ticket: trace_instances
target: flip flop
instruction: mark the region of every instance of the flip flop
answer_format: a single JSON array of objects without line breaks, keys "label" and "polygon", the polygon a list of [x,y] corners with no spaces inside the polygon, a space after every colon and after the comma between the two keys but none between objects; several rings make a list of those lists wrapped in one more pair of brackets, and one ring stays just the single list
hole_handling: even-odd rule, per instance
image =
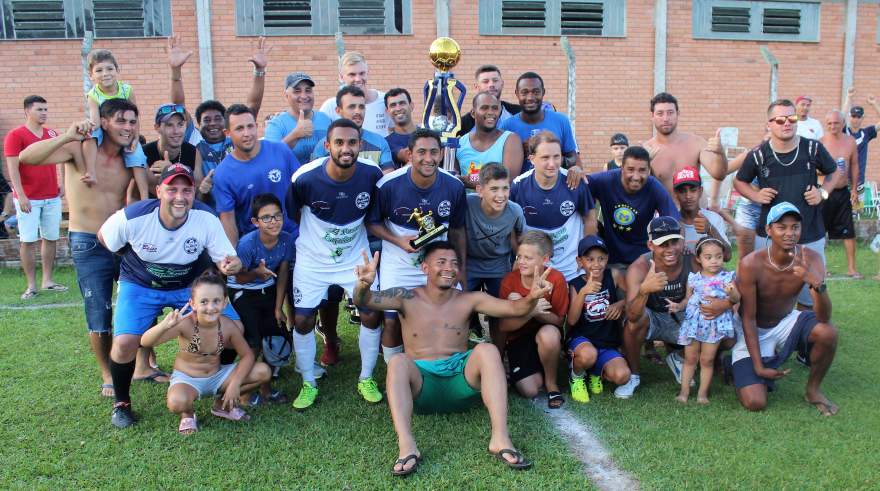
[{"label": "flip flop", "polygon": [[189,435],[198,431],[199,430],[195,414],[192,418],[181,418],[179,426],[178,431],[181,435]]},{"label": "flip flop", "polygon": [[64,285],[58,284],[57,283],[41,289],[44,291],[55,292],[61,293],[62,292],[66,292],[70,289]]},{"label": "flip flop", "polygon": [[38,295],[38,292],[34,289],[29,288],[20,296],[21,300],[28,300],[33,298]]},{"label": "flip flop", "polygon": [[225,419],[232,421],[246,421],[250,419],[250,417],[245,411],[238,407],[234,407],[232,410],[228,411],[223,410],[214,408],[211,409],[211,414],[217,417]]},{"label": "flip flop", "polygon": [[819,412],[823,417],[828,417],[836,415],[839,410],[838,406],[832,402],[827,400],[825,401],[810,401],[805,396],[804,400],[809,404],[813,405]]},{"label": "flip flop", "polygon": [[[392,475],[402,477],[412,474],[416,471],[422,459],[421,455],[414,454],[410,454],[403,458],[397,459],[392,467],[391,471]],[[416,460],[413,466],[408,469],[405,468],[406,464],[412,460]],[[398,464],[401,465],[401,470],[395,470],[395,468]]]},{"label": "flip flop", "polygon": [[553,409],[558,409],[562,407],[565,402],[565,399],[561,393],[557,391],[552,391],[547,394],[548,401],[547,399],[548,408]]},{"label": "flip flop", "polygon": [[107,384],[101,384],[100,388],[101,388],[102,393],[100,394],[105,397],[115,397],[115,391],[111,394],[104,394],[104,389],[107,389],[114,390],[114,386],[111,382]]},{"label": "flip flop", "polygon": [[[495,452],[489,451],[494,457],[501,461],[510,468],[516,470],[522,470],[530,468],[533,465],[532,461],[526,459],[520,452],[513,449],[506,448]],[[511,462],[504,457],[505,454],[515,458],[516,462]]]},{"label": "flip flop", "polygon": [[156,379],[160,377],[168,377],[167,373],[158,370],[145,377],[135,378],[131,380],[138,382],[144,382],[156,384],[168,384],[170,381],[157,381]]}]

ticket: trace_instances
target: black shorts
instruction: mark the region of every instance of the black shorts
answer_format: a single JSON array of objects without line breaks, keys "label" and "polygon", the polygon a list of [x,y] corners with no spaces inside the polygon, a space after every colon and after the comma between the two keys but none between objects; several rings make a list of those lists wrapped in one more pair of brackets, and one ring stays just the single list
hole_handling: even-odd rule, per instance
[{"label": "black shorts", "polygon": [[850,191],[849,187],[834,189],[829,195],[829,197],[822,205],[822,209],[824,225],[830,239],[846,239],[855,238],[855,231],[853,217],[852,205],[850,199]]},{"label": "black shorts", "polygon": [[[515,383],[534,374],[543,372],[543,366],[540,360],[536,338],[536,332],[528,332],[508,343],[506,349],[508,364],[508,377],[511,383]],[[560,342],[560,350],[562,349],[561,340]]]},{"label": "black shorts", "polygon": [[233,307],[240,317],[244,328],[246,341],[251,348],[258,352],[261,348],[263,337],[281,336],[285,334],[281,329],[274,315],[277,288],[273,285],[262,289],[239,289],[229,288],[229,294]]}]

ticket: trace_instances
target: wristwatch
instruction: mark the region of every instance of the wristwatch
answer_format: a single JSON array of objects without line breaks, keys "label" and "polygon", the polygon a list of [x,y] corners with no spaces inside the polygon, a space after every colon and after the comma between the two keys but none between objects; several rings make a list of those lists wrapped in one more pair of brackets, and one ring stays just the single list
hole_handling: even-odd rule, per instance
[{"label": "wristwatch", "polygon": [[828,200],[829,196],[829,195],[828,191],[821,187],[819,188],[822,199],[824,201]]},{"label": "wristwatch", "polygon": [[820,294],[826,292],[827,288],[827,286],[825,282],[823,282],[817,287],[812,286],[814,285],[810,285],[809,288],[815,291]]}]

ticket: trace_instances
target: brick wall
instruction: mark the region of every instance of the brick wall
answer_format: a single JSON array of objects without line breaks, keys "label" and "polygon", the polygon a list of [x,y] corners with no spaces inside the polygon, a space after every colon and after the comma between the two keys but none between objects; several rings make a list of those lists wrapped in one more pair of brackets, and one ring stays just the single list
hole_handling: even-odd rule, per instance
[{"label": "brick wall", "polygon": [[[821,43],[764,43],[745,41],[695,40],[691,34],[691,1],[670,0],[668,7],[668,39],[667,88],[681,100],[681,128],[708,137],[720,126],[737,126],[740,130],[740,145],[750,146],[760,139],[768,96],[769,70],[758,49],[766,44],[780,60],[779,96],[791,97],[807,92],[815,96],[813,114],[821,118],[827,110],[839,106],[841,87],[845,5],[841,2],[821,2]],[[570,38],[577,58],[578,80],[576,133],[586,161],[595,169],[607,159],[607,142],[613,132],[624,131],[633,143],[651,136],[648,102],[653,93],[653,0],[627,1],[627,38]],[[0,98],[0,134],[21,123],[20,101],[28,94],[39,93],[51,100],[50,124],[61,129],[83,114],[80,41],[0,41],[0,63],[8,67],[24,66],[4,77]],[[463,46],[463,58],[455,73],[470,87],[475,66],[487,62],[498,64],[505,73],[507,99],[512,99],[515,76],[526,70],[537,70],[546,80],[547,100],[566,110],[566,60],[556,37],[479,36],[476,0],[452,0],[451,35]],[[385,89],[402,85],[420,99],[421,87],[433,71],[425,54],[436,33],[432,0],[413,0],[413,36],[347,36],[346,48],[365,52],[371,67],[371,85]],[[272,46],[264,111],[284,110],[281,82],[287,71],[306,70],[316,79],[319,103],[336,91],[336,56],[333,36],[270,37]],[[132,84],[145,117],[142,131],[149,139],[156,138],[150,123],[153,109],[168,99],[169,77],[161,39],[96,40],[95,46],[114,50],[125,80]],[[212,1],[212,31],[216,97],[227,103],[242,101],[250,85],[250,65],[247,60],[256,38],[235,36],[234,0]],[[880,95],[880,47],[876,41],[878,4],[859,5],[855,82],[862,103],[866,94]],[[200,101],[196,24],[193,1],[172,0],[174,31],[181,35],[184,44],[196,52],[183,70],[184,81],[190,107]],[[880,181],[880,143],[873,143],[868,178]],[[880,121],[880,117],[868,107],[866,123]]]}]

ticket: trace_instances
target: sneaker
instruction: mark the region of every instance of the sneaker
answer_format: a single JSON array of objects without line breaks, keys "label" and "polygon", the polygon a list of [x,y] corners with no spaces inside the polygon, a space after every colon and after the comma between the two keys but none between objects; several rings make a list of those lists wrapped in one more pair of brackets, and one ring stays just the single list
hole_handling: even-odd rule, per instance
[{"label": "sneaker", "polygon": [[[320,379],[326,374],[326,370],[318,363],[314,361],[313,371],[313,375],[316,379]],[[295,365],[294,369],[296,372],[301,374],[302,372]]]},{"label": "sneaker", "polygon": [[334,343],[329,343],[325,342],[323,351],[320,359],[320,363],[323,367],[336,365],[339,361],[339,354],[341,346],[341,341],[337,339]]},{"label": "sneaker", "polygon": [[312,406],[317,399],[318,391],[317,387],[307,382],[304,382],[300,392],[292,404],[293,408],[300,411],[304,410]]},{"label": "sneaker", "polygon": [[592,393],[597,395],[603,393],[603,384],[602,380],[600,376],[590,375],[589,380],[589,388]]},{"label": "sneaker", "polygon": [[363,379],[358,382],[357,387],[359,393],[367,402],[374,403],[382,402],[383,397],[378,388],[377,384],[371,376],[370,378]]},{"label": "sneaker", "polygon": [[580,376],[581,377],[572,377],[570,380],[570,386],[572,398],[574,401],[582,403],[589,403],[589,392],[588,392],[584,377]]},{"label": "sneaker", "polygon": [[615,397],[622,399],[628,399],[632,397],[634,393],[636,388],[640,385],[640,376],[636,374],[631,374],[629,381],[625,384],[617,387],[614,392]]},{"label": "sneaker", "polygon": [[114,404],[111,417],[111,424],[116,427],[122,429],[132,426],[136,421],[131,408],[131,404],[128,402],[118,402]]},{"label": "sneaker", "polygon": [[809,368],[811,365],[810,359],[802,353],[798,352],[796,358],[797,362],[805,367]]},{"label": "sneaker", "polygon": [[681,383],[681,376],[683,361],[678,353],[674,352],[670,352],[665,358],[666,363],[672,372],[676,380],[676,382],[680,387]]}]

